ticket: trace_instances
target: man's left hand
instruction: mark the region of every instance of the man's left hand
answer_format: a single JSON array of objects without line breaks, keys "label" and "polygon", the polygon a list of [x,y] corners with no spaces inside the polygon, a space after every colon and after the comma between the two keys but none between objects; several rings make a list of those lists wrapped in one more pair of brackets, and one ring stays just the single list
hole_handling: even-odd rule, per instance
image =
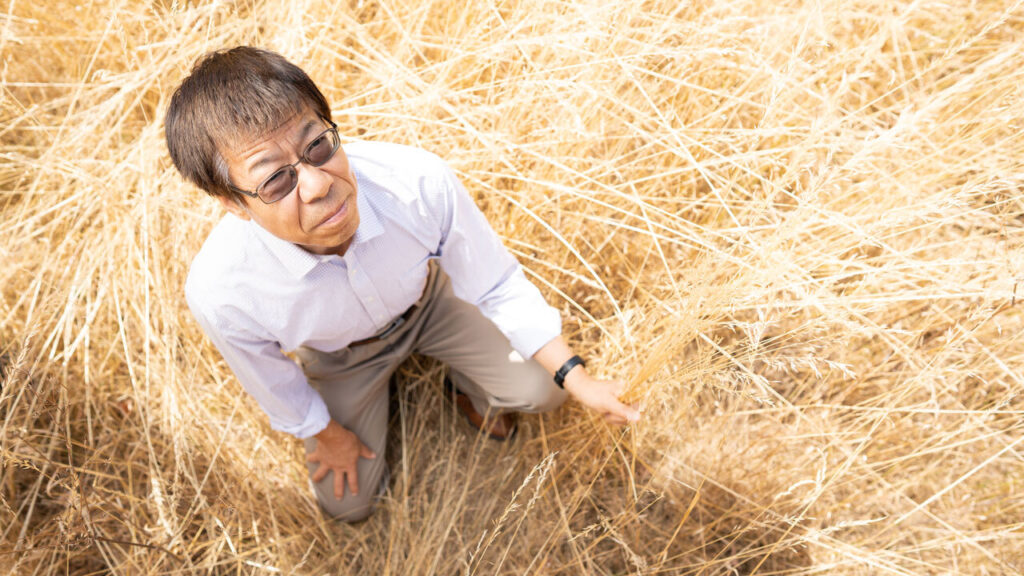
[{"label": "man's left hand", "polygon": [[620,402],[618,398],[624,390],[624,382],[616,380],[601,380],[591,377],[581,366],[569,372],[564,381],[564,389],[580,402],[589,408],[600,414],[611,424],[619,426],[638,421],[640,417],[640,412],[633,407]]}]

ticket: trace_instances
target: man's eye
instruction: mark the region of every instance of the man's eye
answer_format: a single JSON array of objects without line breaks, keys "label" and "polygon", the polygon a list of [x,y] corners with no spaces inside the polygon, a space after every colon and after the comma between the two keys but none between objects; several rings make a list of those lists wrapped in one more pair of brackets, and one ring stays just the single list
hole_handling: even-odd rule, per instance
[{"label": "man's eye", "polygon": [[329,160],[333,154],[333,142],[326,136],[321,136],[311,143],[306,152],[306,160],[311,164],[315,166],[320,166]]},{"label": "man's eye", "polygon": [[311,152],[313,152],[324,145],[327,140],[325,136],[319,137],[310,144],[307,149]]}]

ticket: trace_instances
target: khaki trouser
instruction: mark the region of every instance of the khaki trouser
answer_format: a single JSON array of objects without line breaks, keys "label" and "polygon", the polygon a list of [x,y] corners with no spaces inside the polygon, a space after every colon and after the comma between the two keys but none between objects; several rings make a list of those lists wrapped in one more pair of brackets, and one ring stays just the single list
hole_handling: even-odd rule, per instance
[{"label": "khaki trouser", "polygon": [[[385,449],[389,415],[388,384],[391,375],[402,361],[414,352],[433,357],[445,363],[456,386],[468,395],[479,412],[484,415],[488,409],[542,412],[557,408],[566,398],[566,393],[554,384],[552,378],[539,364],[516,353],[505,336],[474,306],[456,297],[446,274],[432,263],[424,293],[408,321],[381,341],[331,352],[300,348],[296,353],[309,381],[321,394],[333,419],[356,434],[378,456],[373,460],[360,459],[358,463],[359,495],[350,494],[346,482],[343,499],[334,498],[333,471],[313,487],[321,505],[331,517],[350,522],[365,519],[372,511],[373,502],[386,472]],[[306,454],[316,449],[315,437],[305,440]],[[319,463],[308,463],[310,476],[318,468]]]}]

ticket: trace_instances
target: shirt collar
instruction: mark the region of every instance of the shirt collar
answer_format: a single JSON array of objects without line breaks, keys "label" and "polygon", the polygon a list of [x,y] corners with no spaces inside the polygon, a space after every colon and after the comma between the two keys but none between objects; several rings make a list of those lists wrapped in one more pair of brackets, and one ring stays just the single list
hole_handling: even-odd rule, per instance
[{"label": "shirt collar", "polygon": [[358,190],[357,199],[357,204],[359,211],[360,223],[354,236],[353,244],[363,243],[384,233],[384,229],[380,216],[369,200],[370,194],[374,193],[375,184],[371,182],[362,174],[352,169],[356,176]]},{"label": "shirt collar", "polygon": [[[319,255],[309,252],[295,244],[279,238],[267,231],[261,226],[250,220],[256,234],[265,246],[295,278],[302,278],[320,264],[338,257],[335,255]],[[360,221],[355,234],[346,254],[358,245],[382,234],[384,230],[379,216],[372,205],[368,202],[365,191],[372,185],[366,181],[357,173],[357,184],[359,192],[357,196],[357,204]]]}]

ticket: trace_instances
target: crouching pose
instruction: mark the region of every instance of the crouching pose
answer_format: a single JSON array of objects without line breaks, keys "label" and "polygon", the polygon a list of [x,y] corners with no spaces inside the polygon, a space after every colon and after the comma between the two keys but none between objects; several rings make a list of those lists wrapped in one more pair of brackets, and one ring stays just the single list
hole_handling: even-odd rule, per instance
[{"label": "crouching pose", "polygon": [[331,517],[354,522],[367,517],[387,475],[384,455],[388,418],[388,382],[393,371],[413,351],[436,358],[447,365],[458,408],[476,426],[497,440],[510,437],[515,429],[514,412],[544,412],[558,407],[569,395],[617,425],[638,419],[638,412],[616,399],[622,382],[593,379],[560,336],[561,320],[505,248],[451,170],[435,155],[415,148],[380,142],[355,142],[342,147],[326,98],[302,70],[274,53],[244,46],[203,56],[173,95],[166,117],[166,140],[173,163],[185,178],[218,200],[227,213],[211,232],[191,266],[185,289],[191,311],[245,388],[267,414],[272,427],[304,439],[310,476],[319,502]]}]

